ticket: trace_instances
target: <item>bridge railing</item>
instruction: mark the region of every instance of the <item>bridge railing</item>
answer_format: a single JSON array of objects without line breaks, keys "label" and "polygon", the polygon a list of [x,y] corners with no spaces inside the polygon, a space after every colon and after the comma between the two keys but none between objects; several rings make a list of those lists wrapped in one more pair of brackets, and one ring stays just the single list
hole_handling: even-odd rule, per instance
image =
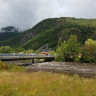
[{"label": "bridge railing", "polygon": [[35,54],[24,54],[12,53],[0,53],[0,56],[53,56],[51,55],[47,55]]}]

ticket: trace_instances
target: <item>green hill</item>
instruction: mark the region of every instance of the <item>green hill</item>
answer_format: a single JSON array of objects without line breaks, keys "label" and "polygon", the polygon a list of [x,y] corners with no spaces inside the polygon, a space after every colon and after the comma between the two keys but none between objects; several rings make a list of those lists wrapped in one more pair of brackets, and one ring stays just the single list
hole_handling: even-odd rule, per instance
[{"label": "green hill", "polygon": [[1,28],[0,33],[0,42],[6,40],[7,40],[18,35],[20,33],[18,29],[16,27],[12,26],[9,26]]},{"label": "green hill", "polygon": [[63,40],[61,41],[66,40],[67,40],[71,34],[75,35],[77,36],[79,41],[81,41],[81,43],[84,43],[85,40],[89,38],[94,39],[92,40],[96,39],[96,19],[79,19],[72,17],[62,17],[60,18],[52,18],[46,19],[42,21],[36,25],[32,28],[28,30],[24,31],[26,32],[21,33],[17,36],[13,38],[7,39],[9,40],[2,41],[1,40],[0,45],[9,45],[13,47],[21,46],[25,48],[26,49],[37,49],[44,45],[44,44],[48,43],[51,48],[55,48],[57,46],[57,42],[60,37]]}]

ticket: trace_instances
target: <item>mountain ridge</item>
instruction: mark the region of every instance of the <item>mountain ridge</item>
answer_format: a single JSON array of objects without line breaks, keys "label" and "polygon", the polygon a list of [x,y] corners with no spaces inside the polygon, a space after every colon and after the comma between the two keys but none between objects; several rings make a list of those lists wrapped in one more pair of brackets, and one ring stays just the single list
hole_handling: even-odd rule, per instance
[{"label": "mountain ridge", "polygon": [[77,36],[79,41],[82,43],[89,38],[94,39],[95,41],[96,37],[96,19],[86,19],[70,17],[62,17],[58,18],[49,18],[42,21],[37,24],[32,28],[21,33],[17,36],[13,37],[15,38],[10,38],[10,41],[9,39],[1,41],[0,42],[0,46],[6,45],[6,46],[8,45],[13,47],[17,47],[20,46],[26,49],[35,49],[35,50],[48,43],[50,48],[56,48],[59,37],[60,39],[61,37],[62,41],[67,40],[70,35],[75,35]]}]

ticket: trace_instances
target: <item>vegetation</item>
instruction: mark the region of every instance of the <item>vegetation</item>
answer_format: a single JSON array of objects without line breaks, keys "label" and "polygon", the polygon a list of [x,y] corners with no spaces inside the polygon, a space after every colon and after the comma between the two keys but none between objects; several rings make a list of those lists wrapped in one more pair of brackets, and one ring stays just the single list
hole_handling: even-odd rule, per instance
[{"label": "vegetation", "polygon": [[27,70],[23,67],[22,67],[15,65],[11,64],[7,64],[5,63],[0,61],[0,71],[5,71],[18,72],[25,72]]},{"label": "vegetation", "polygon": [[[54,51],[55,49],[57,53],[56,56],[56,60],[59,61],[69,61],[80,62],[78,61],[85,62],[96,62],[95,58],[96,56],[95,48],[96,32],[96,19],[79,19],[71,17],[62,17],[60,18],[52,18],[46,19],[42,21],[36,25],[32,28],[21,33],[12,38],[4,40],[2,39],[0,42],[0,46],[5,45],[1,48],[0,49],[0,53],[6,53],[6,52],[10,53],[13,51],[9,48],[3,47],[6,46],[12,46],[10,47],[14,49],[14,52],[19,52],[23,51],[24,55],[26,53],[31,54],[29,53],[34,53],[36,52],[36,54],[40,53],[39,51],[33,51],[38,49],[39,48],[45,44],[47,44],[48,43],[50,48],[53,48]],[[51,52],[48,53],[52,54],[56,54]],[[91,38],[90,39],[90,40],[87,39]],[[78,41],[77,39],[78,37]],[[56,46],[58,45],[58,47]],[[57,47],[57,50],[56,48]]]},{"label": "vegetation", "polygon": [[40,54],[42,52],[39,50],[32,50],[34,49],[24,50],[24,48],[20,47],[18,47],[13,49],[9,46],[1,46],[0,49],[0,53],[17,53],[22,52],[24,54],[30,54],[35,53],[36,54]]},{"label": "vegetation", "polygon": [[63,75],[64,74],[59,74],[44,72],[34,72],[30,73],[20,72],[16,73],[18,72],[0,72],[0,95],[3,96],[95,96],[96,94],[96,80],[94,79],[90,79],[80,78],[76,75],[72,77]]},{"label": "vegetation", "polygon": [[36,50],[35,53],[36,54],[40,54],[42,52],[40,50]]},{"label": "vegetation", "polygon": [[96,41],[92,40],[93,39],[88,39],[85,43],[83,48],[82,49],[82,58],[81,56],[82,62],[91,62],[89,63],[95,62],[96,64]]},{"label": "vegetation", "polygon": [[81,43],[81,44],[85,44],[83,43],[89,38],[95,40],[96,38],[96,19],[79,19],[71,17],[72,18],[68,17],[63,17],[59,18],[54,18],[46,19],[42,21],[36,25],[32,28],[21,33],[17,35],[16,36],[16,37],[1,41],[0,39],[1,43],[0,41],[0,46],[10,46],[14,48],[22,46],[20,47],[23,47],[25,49],[32,49],[36,50],[45,44],[47,44],[48,43],[50,48],[56,49],[57,43],[58,43],[58,39],[61,38],[62,41],[68,40],[69,36],[72,35],[76,35],[78,39]]},{"label": "vegetation", "polygon": [[30,54],[34,53],[34,50],[32,49],[28,49],[30,50],[24,50],[23,53],[26,54]]},{"label": "vegetation", "polygon": [[76,61],[76,57],[77,59],[80,52],[80,45],[77,40],[77,37],[74,35],[70,35],[70,36],[67,42],[65,40],[62,44],[61,42],[61,46],[59,43],[57,50],[56,51],[56,60],[59,61]]},{"label": "vegetation", "polygon": [[14,48],[14,52],[16,53],[25,51],[24,48],[20,47],[16,47],[18,48]]},{"label": "vegetation", "polygon": [[96,63],[96,41],[95,41],[91,39],[86,40],[84,45],[81,49],[80,44],[79,42],[78,44],[77,37],[74,35],[70,35],[69,39],[67,40],[69,41],[65,41],[62,43],[57,43],[59,44],[56,51],[56,60],[59,61],[69,61],[80,62],[78,61],[83,62]]},{"label": "vegetation", "polygon": [[0,61],[0,70],[4,70],[8,68],[8,66],[4,63]]},{"label": "vegetation", "polygon": [[1,28],[0,33],[0,41],[7,40],[13,37],[13,38],[18,35],[19,35],[19,31],[16,27],[12,26],[7,26],[9,27],[5,27]]},{"label": "vegetation", "polygon": [[13,37],[14,39],[14,37],[19,35],[19,33],[17,32],[3,32],[5,33],[0,33],[0,41],[4,41],[9,39]]},{"label": "vegetation", "polygon": [[53,49],[52,51],[48,51],[48,54],[53,55],[55,55],[55,51]]},{"label": "vegetation", "polygon": [[0,49],[0,53],[13,53],[14,52],[13,49],[9,46],[1,46]]}]

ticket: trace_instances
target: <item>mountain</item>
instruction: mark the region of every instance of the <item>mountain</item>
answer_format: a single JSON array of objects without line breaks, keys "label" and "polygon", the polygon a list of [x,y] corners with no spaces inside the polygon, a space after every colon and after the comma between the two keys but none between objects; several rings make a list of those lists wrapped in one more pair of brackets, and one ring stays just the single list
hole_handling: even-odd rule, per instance
[{"label": "mountain", "polygon": [[12,26],[9,26],[1,28],[0,33],[0,42],[5,40],[9,40],[7,39],[12,38],[18,35],[19,33],[19,31],[16,27]]},{"label": "mountain", "polygon": [[1,28],[1,32],[0,30],[1,33],[8,32],[18,32],[18,29],[16,27],[12,26],[9,26]]},{"label": "mountain", "polygon": [[5,45],[9,45],[13,47],[17,47],[20,46],[26,49],[37,49],[46,44],[48,44],[50,48],[55,48],[57,45],[58,39],[61,38],[62,40],[63,41],[68,39],[71,34],[75,35],[77,36],[79,41],[83,44],[85,40],[88,40],[86,39],[90,38],[94,40],[96,39],[96,19],[84,19],[80,18],[80,19],[72,17],[62,17],[60,18],[52,18],[46,19],[40,22],[32,28],[23,32],[24,33],[21,33],[13,38],[12,38],[5,40],[4,40],[0,42],[0,46]]}]

